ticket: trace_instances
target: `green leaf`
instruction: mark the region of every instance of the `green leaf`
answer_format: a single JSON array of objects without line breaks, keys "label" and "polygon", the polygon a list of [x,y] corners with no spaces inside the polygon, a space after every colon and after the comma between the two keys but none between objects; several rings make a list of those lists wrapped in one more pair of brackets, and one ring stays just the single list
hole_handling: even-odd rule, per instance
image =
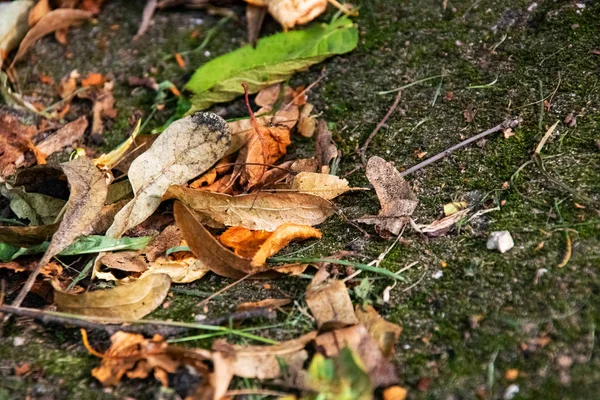
[{"label": "green leaf", "polygon": [[[140,250],[146,247],[152,238],[151,236],[137,237],[125,237],[117,239],[104,236],[99,236],[93,235],[91,236],[81,237],[57,254],[62,256],[85,254],[104,252],[109,251],[132,250]],[[11,261],[21,256],[44,253],[48,247],[50,242],[47,241],[37,245],[25,248],[24,247],[18,248],[5,243],[0,243],[0,261],[5,262]]]},{"label": "green leaf", "polygon": [[185,88],[193,93],[191,100],[192,106],[188,113],[205,109],[216,103],[229,101],[244,93],[241,83],[246,82],[250,93],[255,93],[267,86],[287,80],[295,73],[334,55],[346,53],[354,49],[358,42],[358,30],[349,18],[341,18],[329,24],[321,24],[308,29],[276,34],[259,40],[256,47],[246,46],[210,61],[197,69]]},{"label": "green leaf", "polygon": [[354,288],[354,292],[357,297],[362,300],[362,304],[370,304],[370,300],[369,297],[373,289],[373,287],[369,279],[367,278],[363,278],[357,287]]},{"label": "green leaf", "polygon": [[66,203],[64,200],[55,198],[38,193],[29,193],[20,187],[12,187],[7,184],[2,185],[4,186],[0,186],[0,194],[10,200],[10,207],[17,217],[30,220],[30,225],[46,225],[54,223]]}]

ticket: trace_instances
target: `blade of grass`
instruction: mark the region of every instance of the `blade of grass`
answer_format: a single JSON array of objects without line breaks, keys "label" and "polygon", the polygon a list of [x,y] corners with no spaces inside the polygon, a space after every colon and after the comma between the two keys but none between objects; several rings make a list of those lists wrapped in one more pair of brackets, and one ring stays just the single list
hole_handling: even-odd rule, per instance
[{"label": "blade of grass", "polygon": [[421,79],[410,83],[400,87],[390,90],[377,92],[378,95],[383,95],[397,92],[408,88],[419,84],[427,81],[446,76],[443,74],[441,75],[437,75]]}]

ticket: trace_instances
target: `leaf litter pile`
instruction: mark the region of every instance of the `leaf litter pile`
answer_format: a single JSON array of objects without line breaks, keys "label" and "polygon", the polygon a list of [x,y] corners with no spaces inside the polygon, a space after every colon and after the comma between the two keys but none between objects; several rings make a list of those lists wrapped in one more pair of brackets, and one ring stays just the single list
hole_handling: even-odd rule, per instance
[{"label": "leaf litter pile", "polygon": [[[367,188],[350,188],[348,181],[336,175],[340,156],[327,125],[308,101],[310,88],[292,88],[285,83],[293,74],[334,55],[349,52],[357,46],[358,35],[350,7],[329,1],[342,11],[330,24],[316,24],[306,29],[276,34],[203,64],[189,80],[182,95],[171,83],[133,82],[179,99],[178,111],[159,134],[141,134],[141,119],[131,137],[108,153],[100,154],[84,146],[84,134],[101,139],[105,119],[116,117],[112,78],[95,73],[82,77],[74,70],[55,86],[59,102],[49,106],[33,102],[18,92],[18,62],[38,39],[51,33],[61,42],[70,26],[84,22],[100,12],[102,1],[60,2],[56,8],[44,0],[2,3],[3,28],[0,49],[2,95],[6,104],[0,106],[0,212],[0,267],[5,274],[0,311],[81,328],[83,344],[101,360],[91,374],[105,386],[116,386],[124,379],[153,377],[167,387],[170,375],[185,367],[199,378],[188,391],[189,399],[219,399],[247,393],[229,389],[233,377],[261,379],[268,388],[256,392],[283,398],[370,399],[377,393],[387,399],[403,399],[405,394],[391,360],[402,327],[384,320],[370,304],[352,304],[346,282],[364,270],[394,281],[403,276],[378,266],[385,254],[369,265],[346,260],[341,253],[319,259],[276,257],[292,242],[306,241],[309,245],[324,236],[317,226],[340,212],[335,203],[337,197]],[[208,273],[235,280],[228,287],[244,279],[270,280],[283,276],[312,277],[304,295],[308,310],[286,298],[241,304],[233,315],[203,324],[143,319],[164,303],[172,289],[201,279]],[[443,236],[470,213],[466,204],[454,203],[446,206],[444,218],[422,226],[410,220],[419,200],[394,164],[374,155],[362,166],[382,206],[379,213],[350,221],[355,227],[372,226],[380,237],[397,240],[407,226],[429,237]],[[249,38],[253,42],[267,10],[286,30],[309,22],[327,9],[327,1],[248,1]],[[282,343],[255,335],[241,325],[245,319],[270,316],[285,307],[296,307],[312,321],[315,330]],[[174,345],[191,330],[254,341],[258,345],[238,345],[219,338],[210,349]],[[249,117],[230,121],[204,110],[217,103],[227,102],[244,95]],[[289,159],[288,147],[300,136],[313,139],[315,152],[311,158]],[[92,101],[92,112],[69,122],[64,120],[73,100]],[[137,38],[143,34],[155,10],[172,6],[170,1],[148,1]],[[88,340],[87,329],[111,333],[110,346],[102,350]],[[71,148],[67,162],[50,162],[51,155],[63,153]],[[21,307],[36,296],[46,304],[39,308]],[[248,94],[255,94],[256,112],[252,108]],[[344,272],[334,267],[335,263],[350,267]]]}]

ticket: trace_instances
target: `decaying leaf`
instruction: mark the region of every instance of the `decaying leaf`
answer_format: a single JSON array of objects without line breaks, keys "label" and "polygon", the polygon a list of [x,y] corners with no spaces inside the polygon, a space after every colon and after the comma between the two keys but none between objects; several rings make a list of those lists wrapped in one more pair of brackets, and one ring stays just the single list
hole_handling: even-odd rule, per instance
[{"label": "decaying leaf", "polygon": [[355,312],[357,318],[361,324],[365,326],[368,332],[379,347],[383,355],[387,360],[391,359],[395,351],[395,345],[402,331],[403,328],[382,318],[372,306],[363,306],[357,305]]},{"label": "decaying leaf", "polygon": [[140,128],[141,124],[141,119],[140,119],[131,135],[125,141],[108,153],[102,155],[94,160],[94,163],[100,168],[104,170],[109,171],[122,159],[129,149],[133,143],[139,133]]},{"label": "decaying leaf", "polygon": [[319,172],[329,174],[329,163],[338,156],[338,151],[334,141],[325,121],[319,120],[317,127],[317,132],[315,140],[316,144],[315,159],[316,157]]},{"label": "decaying leaf", "polygon": [[164,257],[160,257],[150,263],[147,271],[143,272],[142,277],[152,274],[167,274],[173,283],[189,283],[200,279],[211,270],[201,261],[195,257],[190,255],[175,260],[171,260]]},{"label": "decaying leaf", "polygon": [[108,268],[131,272],[143,272],[147,270],[148,266],[145,260],[138,252],[132,251],[121,251],[123,252],[109,253],[102,256],[99,261]]},{"label": "decaying leaf", "polygon": [[236,311],[245,311],[260,308],[279,308],[292,302],[292,300],[288,298],[271,298],[263,300],[254,302],[245,302],[240,304],[236,307]]},{"label": "decaying leaf", "polygon": [[453,202],[445,204],[443,208],[445,217],[446,216],[450,216],[456,213],[457,212],[467,208],[467,203],[463,201],[458,202],[457,200],[457,202]]},{"label": "decaying leaf", "polygon": [[369,334],[364,325],[355,325],[345,328],[335,330],[321,334],[315,338],[315,343],[318,349],[324,353],[327,357],[332,357],[340,353],[345,347],[349,348],[359,356],[367,371],[374,387],[385,387],[395,384],[399,381],[396,370],[393,364],[384,358],[378,346]]},{"label": "decaying leaf", "polygon": [[324,269],[320,269],[306,289],[306,301],[319,328],[325,325],[329,326],[342,327],[350,325],[354,325],[358,323],[349,294],[344,282],[335,279],[329,280],[329,275]]},{"label": "decaying leaf", "polygon": [[50,8],[49,0],[39,0],[35,5],[30,11],[28,17],[28,23],[30,27],[33,27],[36,23],[40,21],[42,17],[51,11],[51,6]]},{"label": "decaying leaf", "polygon": [[354,190],[348,186],[348,181],[333,175],[308,172],[301,172],[295,176],[290,187],[302,193],[309,193],[323,198],[327,200],[331,200],[338,196],[347,192],[347,191]]},{"label": "decaying leaf", "polygon": [[128,175],[135,197],[116,215],[114,223],[107,232],[108,236],[119,237],[129,229],[142,222],[156,210],[170,185],[180,185],[201,174],[222,157],[229,146],[230,138],[230,133],[226,123],[223,119],[214,114],[208,113],[197,113],[174,122],[161,134],[147,151],[138,157],[132,162]]},{"label": "decaying leaf", "polygon": [[29,28],[28,19],[30,8],[34,5],[34,1],[30,0],[24,1],[17,1],[1,3],[0,6],[0,67],[2,67],[3,62],[10,51],[18,45],[26,34]]},{"label": "decaying leaf", "polygon": [[92,134],[102,135],[104,129],[103,118],[115,118],[117,110],[114,107],[114,98],[112,91],[114,83],[111,81],[107,81],[94,99],[94,103],[92,111],[93,116],[92,125]]},{"label": "decaying leaf", "polygon": [[72,25],[82,22],[91,18],[94,15],[90,12],[82,10],[70,9],[56,9],[44,15],[31,30],[29,30],[21,42],[17,53],[12,61],[11,68],[20,60],[31,46],[41,38],[48,34],[58,30],[67,28]]},{"label": "decaying leaf", "polygon": [[0,156],[0,177],[3,178],[14,174],[16,170],[16,164],[24,155],[27,155],[28,165],[32,165],[36,160],[31,156],[31,151],[33,147],[32,141],[37,131],[37,127],[31,123],[27,123],[25,115],[6,106],[0,105],[0,149],[2,149]]},{"label": "decaying leaf", "polygon": [[4,226],[0,227],[0,242],[16,246],[23,246],[39,244],[40,243],[51,238],[55,231],[58,229],[59,223],[49,225],[31,226]]},{"label": "decaying leaf", "polygon": [[51,155],[60,151],[67,147],[74,147],[78,143],[80,143],[88,126],[88,122],[86,116],[82,116],[77,119],[68,123],[62,127],[53,134],[42,140],[41,142],[37,144],[37,149],[46,155]]},{"label": "decaying leaf", "polygon": [[411,226],[418,232],[426,235],[430,237],[438,237],[443,236],[450,232],[456,223],[466,216],[470,209],[464,209],[457,212],[441,219],[433,221],[432,223],[424,225],[420,225],[415,223],[411,220]]},{"label": "decaying leaf", "polygon": [[405,224],[408,222],[418,203],[418,199],[408,184],[392,164],[379,157],[371,157],[367,163],[366,174],[369,181],[374,186],[381,205],[381,209],[377,216],[363,216],[358,221],[362,223],[374,225],[380,235],[386,237],[392,235],[398,235]]},{"label": "decaying leaf", "polygon": [[219,228],[226,226],[240,226],[254,230],[274,231],[277,227],[285,223],[313,226],[324,222],[333,212],[333,207],[331,203],[320,197],[302,193],[263,193],[235,196],[194,190],[181,186],[171,186],[166,194],[164,199],[177,198],[197,213],[200,221],[212,227]]},{"label": "decaying leaf", "polygon": [[59,311],[102,318],[106,318],[113,323],[117,320],[136,320],[145,316],[162,304],[170,288],[170,278],[165,274],[152,274],[131,283],[109,289],[79,294],[72,294],[64,292],[53,282],[55,289],[55,303]]},{"label": "decaying leaf", "polygon": [[255,93],[263,88],[288,79],[295,72],[306,68],[331,56],[348,52],[354,49],[358,42],[358,30],[348,18],[341,18],[328,25],[317,25],[306,30],[281,33],[258,40],[256,47],[247,46],[212,60],[197,69],[185,88],[193,93],[191,100],[192,106],[188,113],[205,109],[216,103],[229,101],[244,93],[240,83],[247,82],[250,93]]},{"label": "decaying leaf", "polygon": [[244,258],[251,259],[251,265],[255,267],[259,267],[265,264],[268,257],[273,255],[286,246],[293,240],[305,240],[311,238],[321,239],[322,233],[313,227],[287,223],[278,227],[274,232],[258,231],[250,231],[249,229],[241,227],[234,227],[230,228],[220,236],[219,240],[226,246],[232,248],[237,255]]},{"label": "decaying leaf", "polygon": [[[233,353],[233,371],[234,375],[244,378],[273,379],[280,377],[285,373],[292,374],[301,370],[304,363],[308,358],[308,353],[304,349],[308,343],[312,341],[316,336],[318,332],[314,331],[300,337],[271,346],[248,346],[230,345],[225,342],[221,341],[214,343],[213,350],[225,353]],[[285,369],[281,368],[285,365]]]},{"label": "decaying leaf", "polygon": [[301,25],[310,22],[326,10],[328,2],[327,0],[305,0],[301,1],[293,0],[269,0],[268,7],[269,13],[286,29],[291,29],[295,27],[295,25]]},{"label": "decaying leaf", "polygon": [[21,187],[13,187],[6,183],[0,186],[0,194],[10,200],[10,208],[18,218],[28,219],[30,224],[35,226],[42,225],[53,224],[66,203],[64,200],[55,198],[39,193],[27,192]]},{"label": "decaying leaf", "polygon": [[[38,268],[42,267],[50,261],[52,257],[68,246],[80,236],[88,234],[94,229],[94,222],[102,211],[107,193],[107,186],[103,175],[90,160],[83,156],[74,160],[59,165],[66,176],[70,187],[70,195],[65,207],[63,218],[46,251],[41,260]],[[38,272],[33,272],[13,304],[16,306],[20,305],[36,278]]]},{"label": "decaying leaf", "polygon": [[298,131],[302,136],[307,137],[312,137],[316,131],[317,125],[317,121],[315,117],[311,114],[314,108],[313,104],[307,103],[301,108],[299,116],[298,125]]}]

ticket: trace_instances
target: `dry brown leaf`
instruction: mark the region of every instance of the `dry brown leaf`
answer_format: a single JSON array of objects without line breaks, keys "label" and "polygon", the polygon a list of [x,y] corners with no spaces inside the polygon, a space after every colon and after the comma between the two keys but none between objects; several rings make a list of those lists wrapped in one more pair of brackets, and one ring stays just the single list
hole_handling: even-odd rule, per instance
[{"label": "dry brown leaf", "polygon": [[275,254],[294,240],[304,240],[312,238],[320,239],[322,235],[320,231],[309,226],[286,223],[280,226],[274,232],[258,231],[252,231],[246,228],[240,227],[232,227],[222,234],[219,239],[222,244],[233,249],[236,254],[243,258],[251,259],[251,265],[255,267],[260,267],[266,263],[267,258]]},{"label": "dry brown leaf", "polygon": [[379,315],[375,309],[369,305],[363,307],[357,305],[355,312],[357,318],[361,324],[365,326],[368,332],[379,347],[384,357],[389,360],[393,357],[395,350],[395,345],[402,331],[402,327],[393,323],[387,321]]},{"label": "dry brown leaf", "polygon": [[88,292],[80,295],[63,292],[53,281],[55,289],[55,303],[59,311],[107,319],[114,323],[116,319],[123,321],[141,319],[162,304],[170,288],[170,278],[165,274],[152,274],[131,283],[118,286],[111,289]]},{"label": "dry brown leaf", "polygon": [[89,11],[96,15],[100,12],[101,7],[104,2],[104,0],[83,0],[80,5],[79,8],[83,9],[84,10]]},{"label": "dry brown leaf", "polygon": [[81,142],[81,140],[88,126],[88,122],[86,116],[82,116],[77,119],[65,125],[50,136],[42,140],[37,146],[38,150],[47,155],[51,155],[62,150],[67,147],[72,147]]},{"label": "dry brown leaf", "polygon": [[233,370],[234,375],[244,378],[270,379],[274,379],[283,375],[282,364],[286,366],[287,372],[293,374],[297,371],[301,371],[304,363],[308,358],[308,353],[304,349],[308,343],[315,339],[318,332],[314,331],[297,338],[270,346],[248,346],[230,345],[223,341],[216,342],[212,349],[225,353],[234,353]]},{"label": "dry brown leaf", "polygon": [[353,189],[348,186],[348,181],[333,175],[308,172],[301,172],[294,177],[290,188],[296,190],[299,192],[312,194],[323,198],[327,200],[331,200],[338,196],[343,194]]},{"label": "dry brown leaf", "polygon": [[33,28],[29,30],[21,42],[18,51],[13,60],[10,68],[13,68],[16,62],[20,60],[31,46],[41,38],[48,34],[60,29],[64,29],[70,26],[84,21],[90,19],[93,15],[92,13],[84,10],[66,9],[56,9],[45,14],[37,23]]},{"label": "dry brown leaf", "polygon": [[315,156],[318,165],[317,172],[325,173],[329,174],[329,165],[331,161],[338,157],[338,152],[337,147],[333,141],[331,132],[329,130],[325,121],[319,120],[318,122],[315,143],[316,147]]},{"label": "dry brown leaf", "polygon": [[116,116],[116,110],[114,107],[114,98],[112,92],[113,86],[113,82],[105,82],[103,88],[95,99],[92,111],[93,116],[92,125],[92,134],[102,135],[104,127],[103,122],[103,117],[114,119]]},{"label": "dry brown leaf", "polygon": [[51,238],[54,233],[58,229],[59,223],[49,225],[29,226],[4,226],[0,227],[0,242],[10,244],[14,246],[28,246],[38,244]]},{"label": "dry brown leaf", "polygon": [[189,186],[194,189],[200,188],[201,186],[205,185],[209,186],[213,184],[217,178],[217,176],[222,175],[226,173],[231,169],[230,160],[230,156],[225,156],[212,168],[204,174],[199,178],[192,182]]},{"label": "dry brown leaf", "polygon": [[248,33],[248,42],[253,46],[255,46],[258,39],[263,22],[267,12],[267,9],[264,7],[255,6],[251,4],[248,4],[246,10],[246,21]]},{"label": "dry brown leaf", "polygon": [[470,209],[465,209],[457,212],[441,219],[434,221],[430,224],[422,225],[416,224],[411,221],[411,226],[418,232],[426,235],[430,237],[438,237],[446,235],[453,228],[456,223],[466,216]]},{"label": "dry brown leaf", "polygon": [[182,186],[171,186],[166,194],[165,199],[177,198],[197,213],[200,221],[212,227],[219,228],[226,226],[241,226],[249,229],[273,231],[279,226],[285,223],[314,226],[324,222],[333,212],[333,207],[330,202],[317,196],[300,193],[261,193],[238,196],[230,196],[224,194],[193,190]]},{"label": "dry brown leaf", "polygon": [[165,257],[160,257],[149,264],[148,270],[144,272],[140,278],[152,274],[167,274],[173,283],[189,283],[200,279],[210,271],[210,270],[204,263],[193,256],[191,255],[179,259],[173,260],[166,259]]},{"label": "dry brown leaf", "polygon": [[299,116],[298,125],[298,131],[302,136],[307,137],[312,137],[316,130],[317,125],[317,121],[315,117],[311,115],[314,108],[313,104],[307,103],[301,108]]},{"label": "dry brown leaf", "polygon": [[285,29],[291,29],[295,27],[295,25],[301,25],[310,22],[321,14],[326,10],[328,2],[327,0],[305,0],[301,1],[295,0],[270,0],[268,3],[268,9],[273,18],[279,22]]},{"label": "dry brown leaf", "polygon": [[315,343],[318,349],[323,352],[326,356],[331,357],[337,355],[345,346],[354,351],[361,359],[370,377],[374,387],[384,387],[397,384],[399,380],[394,365],[389,361],[384,358],[379,348],[366,329],[363,325],[356,325],[342,329],[339,329],[319,335],[315,339]]},{"label": "dry brown leaf", "polygon": [[268,167],[273,164],[287,152],[287,147],[291,142],[288,128],[272,127],[269,128],[256,125],[255,134],[252,134],[247,143],[245,148],[240,152],[236,163],[245,164],[242,169],[241,178],[241,183],[249,188],[251,188],[263,182],[263,179]]},{"label": "dry brown leaf", "polygon": [[292,300],[288,298],[282,298],[284,299],[276,298],[265,299],[260,301],[252,302],[246,302],[242,303],[237,306],[236,311],[244,311],[251,310],[259,308],[279,308],[292,302]]},{"label": "dry brown leaf", "polygon": [[31,142],[37,131],[37,127],[26,123],[25,116],[6,106],[0,106],[0,177],[5,178],[15,173],[17,161],[22,158],[28,162],[23,165],[29,166],[33,164],[35,160],[30,151],[33,144]]},{"label": "dry brown leaf", "polygon": [[325,325],[329,327],[341,327],[358,324],[358,320],[355,315],[353,306],[347,289],[343,281],[335,280],[329,280],[329,275],[324,269],[320,269],[306,289],[306,301],[310,309],[311,313],[315,319],[319,328]]},{"label": "dry brown leaf", "polygon": [[374,186],[381,205],[381,209],[377,216],[363,216],[358,221],[362,223],[374,225],[377,231],[381,236],[386,237],[393,235],[398,235],[416,208],[418,201],[410,186],[403,178],[392,163],[387,162],[383,159],[379,157],[371,157],[367,163],[366,174],[369,181]]},{"label": "dry brown leaf", "polygon": [[61,81],[57,87],[57,92],[62,99],[64,99],[72,95],[76,91],[77,87],[77,80],[80,76],[77,70],[73,70],[66,76],[61,79]]},{"label": "dry brown leaf", "polygon": [[192,116],[185,117],[172,123],[156,140],[149,149],[133,161],[128,173],[130,183],[134,191],[134,198],[116,215],[114,223],[107,232],[107,236],[119,237],[131,228],[142,222],[156,210],[160,204],[161,198],[167,191],[170,185],[181,185],[204,172],[223,156],[229,146],[230,138],[229,130],[224,120],[220,117],[211,113],[197,113]]},{"label": "dry brown leaf", "polygon": [[55,40],[62,45],[65,46],[68,44],[67,35],[67,29],[60,29],[54,32]]},{"label": "dry brown leaf", "polygon": [[166,227],[159,235],[154,238],[142,252],[145,256],[147,260],[151,262],[164,255],[166,251],[170,248],[181,245],[182,237],[180,230],[174,224]]},{"label": "dry brown leaf", "polygon": [[40,21],[42,17],[51,11],[51,6],[50,8],[49,0],[41,0],[36,3],[34,7],[30,10],[28,18],[28,23],[30,28],[32,27]]},{"label": "dry brown leaf", "polygon": [[99,261],[108,268],[129,272],[143,272],[148,269],[148,265],[142,256],[137,251],[121,251],[123,252],[109,253],[102,256]]},{"label": "dry brown leaf", "polygon": [[33,0],[24,1],[0,2],[0,14],[2,14],[2,21],[0,25],[0,66],[1,68],[9,53],[18,45],[29,30],[28,18],[29,12],[34,4]]}]

